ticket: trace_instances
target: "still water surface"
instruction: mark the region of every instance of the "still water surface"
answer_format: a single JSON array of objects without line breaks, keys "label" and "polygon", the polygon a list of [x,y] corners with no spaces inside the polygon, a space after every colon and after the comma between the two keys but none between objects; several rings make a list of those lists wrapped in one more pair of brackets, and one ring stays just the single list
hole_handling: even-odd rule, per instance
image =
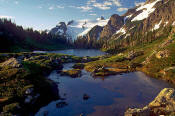
[{"label": "still water surface", "polygon": [[106,54],[106,53],[99,50],[93,49],[69,49],[67,50],[52,51],[34,51],[34,53],[58,53],[72,55],[83,57],[84,56],[100,56]]},{"label": "still water surface", "polygon": [[[81,78],[75,78],[75,79],[65,76],[60,76],[55,70],[50,74],[49,78],[57,83],[58,83],[58,87],[60,96],[64,99],[51,102],[51,103],[44,107],[43,106],[35,116],[42,116],[47,113],[48,116],[80,116],[81,113],[84,116],[123,116],[125,110],[129,107],[142,107],[152,101],[160,91],[162,89],[166,87],[171,87],[169,84],[163,81],[154,79],[155,78],[150,78],[141,72],[137,72],[127,73],[122,75],[110,76],[103,78],[93,78],[90,73],[83,70]],[[71,69],[73,64],[69,63],[64,65],[64,69]],[[67,105],[61,108],[56,105],[64,101]],[[83,95],[86,94],[91,97],[87,100],[83,100]]]}]

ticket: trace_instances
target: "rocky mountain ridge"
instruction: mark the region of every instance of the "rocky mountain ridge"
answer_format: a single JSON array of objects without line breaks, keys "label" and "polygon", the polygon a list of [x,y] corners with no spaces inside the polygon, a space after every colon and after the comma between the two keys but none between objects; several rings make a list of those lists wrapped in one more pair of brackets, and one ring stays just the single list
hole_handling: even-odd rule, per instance
[{"label": "rocky mountain ridge", "polygon": [[119,40],[124,41],[124,38],[126,41],[130,41],[133,37],[130,36],[132,35],[139,35],[144,36],[141,38],[143,38],[149,33],[154,33],[154,37],[151,38],[156,38],[163,34],[163,29],[170,26],[175,26],[175,7],[172,7],[175,5],[175,1],[171,0],[147,0],[143,5],[135,7],[135,8],[129,10],[123,15],[125,24],[115,33],[113,34],[111,38],[109,38],[110,41],[115,40]]},{"label": "rocky mountain ridge", "polygon": [[109,19],[104,19],[104,17],[99,18],[94,21],[90,20],[85,20],[73,21],[73,20],[67,23],[61,22],[54,28],[49,33],[65,36],[70,39],[74,40],[75,46],[78,48],[100,48],[108,50],[109,49],[115,49],[119,46],[125,47],[129,46],[133,46],[137,44],[150,42],[160,37],[161,36],[165,36],[165,31],[168,31],[168,28],[170,28],[175,25],[175,1],[173,0],[147,0],[145,3],[128,10],[125,14],[121,15],[121,16],[117,14],[112,15]]},{"label": "rocky mountain ridge", "polygon": [[[53,35],[63,36],[68,38],[69,39],[76,40],[77,38],[86,36],[91,30],[93,30],[94,27],[99,26],[97,27],[102,27],[106,25],[108,21],[108,19],[104,19],[104,17],[100,17],[95,20],[87,20],[89,19],[81,20],[72,20],[70,21],[66,24],[65,22],[61,22],[55,27],[51,29],[49,33],[51,33]],[[97,35],[96,38],[98,38]]]},{"label": "rocky mountain ridge", "polygon": [[122,16],[120,16],[116,14],[115,14],[111,16],[110,20],[109,20],[107,25],[104,27],[102,32],[101,33],[100,38],[109,38],[118,30],[124,25],[124,17]]},{"label": "rocky mountain ridge", "polygon": [[[172,7],[175,5],[175,1],[173,0],[147,0],[145,3],[128,10],[126,13],[120,16],[116,14],[112,15],[107,24],[103,28],[103,29],[100,34],[99,32],[100,38],[95,38],[95,42],[97,47],[105,49],[114,49],[118,46],[123,46],[123,47],[136,45],[137,44],[150,42],[163,35],[165,35],[165,30],[169,31],[168,30],[167,28],[172,28],[170,27],[175,26],[175,7]],[[88,44],[86,45],[88,46],[95,43],[88,43],[88,41],[94,39],[94,37],[89,37],[86,35],[83,37],[77,39],[82,39],[81,41],[85,41],[83,42]],[[77,40],[77,43],[81,40]],[[103,45],[99,46],[99,43]]]}]

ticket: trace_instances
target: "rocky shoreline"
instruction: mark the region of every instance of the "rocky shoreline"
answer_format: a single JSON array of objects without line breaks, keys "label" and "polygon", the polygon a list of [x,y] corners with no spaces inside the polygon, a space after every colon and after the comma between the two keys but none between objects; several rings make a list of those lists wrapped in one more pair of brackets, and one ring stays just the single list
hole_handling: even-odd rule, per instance
[{"label": "rocky shoreline", "polygon": [[[104,65],[101,62],[100,65],[96,65],[96,60],[97,61],[102,61],[111,57],[106,56],[98,57],[79,57],[67,55],[54,54],[40,53],[30,53],[4,54],[0,54],[0,74],[2,83],[5,82],[11,84],[11,81],[15,81],[12,79],[16,79],[20,81],[23,80],[23,82],[20,90],[13,90],[21,94],[19,96],[18,94],[6,93],[5,90],[10,86],[2,84],[1,85],[4,90],[0,88],[0,92],[4,94],[4,96],[0,97],[0,101],[1,105],[0,106],[1,116],[13,114],[22,115],[24,114],[33,115],[43,106],[47,105],[51,101],[59,99],[59,91],[56,83],[46,78],[50,73],[51,71],[56,70],[62,75],[66,75],[75,78],[79,77],[81,74],[81,70],[84,69],[91,72],[92,76],[97,77],[102,77],[119,74],[131,72],[138,70],[140,70],[140,65],[136,63],[128,66],[124,65],[123,61],[131,60],[138,56],[143,55],[143,52],[137,52],[137,55],[130,54],[127,58],[123,58],[115,59],[115,62],[123,62],[119,65],[116,63],[114,67],[108,67],[109,64]],[[162,90],[155,100],[148,105],[141,109],[129,109],[125,112],[125,116],[150,116],[160,114],[170,114],[175,111],[174,107],[175,101],[171,101],[175,99],[174,94],[175,96],[175,90],[171,88],[166,89]],[[63,66],[63,63],[71,63],[73,62],[75,63],[71,70],[62,70]],[[95,67],[88,67],[90,62],[91,63],[95,64]],[[16,87],[19,86],[17,82],[15,82]],[[159,107],[154,105],[159,103]],[[35,107],[33,110],[33,104]]]},{"label": "rocky shoreline", "polygon": [[[158,79],[164,80],[169,83],[175,83],[173,78],[174,72],[173,74],[174,67],[172,66],[171,68],[168,64],[168,62],[167,58],[172,58],[166,54],[169,52],[159,52],[156,54],[154,54],[149,57],[147,57],[147,53],[144,51],[136,50],[134,51],[130,51],[125,53],[121,53],[117,55],[109,57],[110,58],[103,59],[96,61],[88,63],[85,65],[85,69],[90,72],[95,76],[100,76],[104,77],[106,76],[119,74],[131,72],[136,71],[140,71],[151,77]],[[129,109],[125,112],[125,116],[150,116],[171,115],[175,115],[175,101],[174,103],[175,97],[175,92],[174,88],[164,88],[160,93],[155,99],[155,100],[148,105],[141,109],[137,108],[133,109]],[[169,67],[167,68],[166,68],[162,70],[162,67]],[[166,62],[162,60],[166,60],[167,62]],[[162,61],[160,63],[159,59],[160,60]],[[160,71],[160,72],[157,71],[161,70]]]},{"label": "rocky shoreline", "polygon": [[[39,64],[33,60],[36,60],[49,59],[49,57],[45,58],[47,57],[41,56],[44,54],[25,53],[21,53],[19,54],[1,54],[1,61],[0,65],[1,69],[0,71],[1,81],[2,81],[1,85],[2,89],[0,89],[1,93],[1,99],[6,98],[5,100],[1,100],[0,110],[1,112],[1,116],[10,115],[25,115],[34,115],[34,114],[40,107],[45,105],[49,103],[50,101],[54,100],[59,99],[58,89],[57,88],[57,84],[46,78],[49,73],[50,73],[52,69],[60,69],[62,68],[61,63],[57,62],[53,62],[52,58],[47,64],[49,66],[41,66],[45,64],[44,63],[44,62]],[[18,79],[18,82],[14,81]],[[45,88],[45,91],[41,90]],[[8,84],[12,84],[11,86]]]},{"label": "rocky shoreline", "polygon": [[171,88],[164,88],[158,95],[155,99],[146,106],[142,108],[133,108],[135,109],[130,108],[125,112],[125,116],[161,116],[159,115],[166,116],[174,116],[175,114],[175,89]]},{"label": "rocky shoreline", "polygon": [[47,78],[46,78],[50,73],[51,71],[56,70],[62,70],[63,66],[62,67],[62,63],[69,62],[76,62],[76,60],[79,60],[79,57],[75,57],[66,55],[48,54],[36,53],[10,53],[8,54],[0,54],[0,77],[1,82],[0,87],[1,85],[0,92],[2,97],[0,97],[0,114],[1,116],[10,115],[34,115],[39,109],[41,107],[48,104],[50,102],[54,100],[59,99],[59,94],[57,84]]},{"label": "rocky shoreline", "polygon": [[[61,74],[70,76],[74,78],[74,77],[78,77],[80,75],[81,71],[80,69],[75,69],[71,71],[61,71],[63,67],[63,63],[72,63],[70,62],[84,63],[97,60],[100,58],[98,57],[80,57],[68,55],[48,53],[8,53],[6,54],[0,54],[0,78],[2,82],[0,85],[2,87],[0,90],[1,95],[0,100],[0,114],[1,116],[10,115],[33,115],[38,111],[40,107],[47,105],[51,101],[59,99],[59,91],[56,83],[48,79],[47,76],[52,72],[50,71],[56,70],[61,73]],[[80,66],[78,65],[73,68],[77,68]],[[14,93],[14,92],[20,93],[20,95]],[[18,82],[22,83],[19,86]],[[17,82],[13,80],[17,80],[19,81]],[[82,65],[80,67],[82,70]],[[10,86],[11,84],[15,86]],[[14,88],[19,88],[21,89],[16,89]],[[12,94],[11,91],[14,91]],[[36,107],[31,107],[34,106]]]}]

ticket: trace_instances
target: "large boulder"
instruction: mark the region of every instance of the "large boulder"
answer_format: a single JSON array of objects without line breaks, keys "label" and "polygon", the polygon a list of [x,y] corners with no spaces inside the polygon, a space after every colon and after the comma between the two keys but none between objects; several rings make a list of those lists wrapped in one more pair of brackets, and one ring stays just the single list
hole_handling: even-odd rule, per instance
[{"label": "large boulder", "polygon": [[30,94],[29,96],[26,97],[24,103],[28,104],[32,102],[33,98]]},{"label": "large boulder", "polygon": [[160,51],[156,54],[156,58],[161,59],[161,58],[165,58],[169,56],[169,51],[167,50],[162,50],[164,51]]},{"label": "large boulder", "polygon": [[21,61],[15,58],[11,58],[6,61],[0,64],[1,67],[5,67],[5,66],[13,68],[18,68],[22,66]]},{"label": "large boulder", "polygon": [[130,60],[131,60],[139,56],[144,55],[144,51],[130,51],[128,54],[127,59]]},{"label": "large boulder", "polygon": [[77,69],[74,69],[70,70],[63,70],[60,74],[63,76],[69,76],[73,78],[76,78],[81,76],[81,70]]},{"label": "large boulder", "polygon": [[144,109],[139,109],[135,108],[133,109],[129,108],[125,113],[125,116],[151,116],[150,109],[147,107],[142,108]]},{"label": "large boulder", "polygon": [[92,71],[92,76],[97,77],[105,77],[106,76],[119,74],[123,73],[123,70],[118,69],[118,70],[113,69],[115,70],[112,69],[114,68],[109,69],[111,68],[107,68],[103,66],[101,67],[99,66]]},{"label": "large boulder", "polygon": [[29,95],[33,93],[34,89],[32,88],[28,88],[25,92],[26,95]]},{"label": "large boulder", "polygon": [[83,69],[85,65],[81,63],[77,63],[75,64],[74,64],[73,68],[76,69]]},{"label": "large boulder", "polygon": [[148,105],[141,109],[136,109],[138,108],[133,109],[129,108],[125,113],[125,116],[155,116],[166,115],[170,115],[174,113],[175,111],[175,90],[172,88],[167,88],[163,89],[153,101]]}]

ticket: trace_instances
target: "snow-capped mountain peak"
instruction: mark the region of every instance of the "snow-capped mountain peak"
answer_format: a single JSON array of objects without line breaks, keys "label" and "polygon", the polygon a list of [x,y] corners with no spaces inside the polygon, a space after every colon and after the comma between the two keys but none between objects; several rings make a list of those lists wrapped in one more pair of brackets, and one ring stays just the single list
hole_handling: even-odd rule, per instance
[{"label": "snow-capped mountain peak", "polygon": [[[63,25],[59,23],[55,28],[51,29],[50,33],[58,32],[58,31],[63,33],[66,33],[67,38],[70,38],[74,40],[78,38],[76,37],[80,37],[86,35],[93,27],[97,26],[97,25],[102,27],[106,25],[108,23],[109,19],[104,19],[104,17],[100,17],[102,18],[98,18],[95,20],[84,19],[82,20],[78,20],[74,21],[76,20],[69,21],[67,25],[66,26],[66,30],[61,31],[62,27],[59,27]],[[57,29],[57,32],[56,30]]]},{"label": "snow-capped mountain peak", "polygon": [[155,11],[155,8],[154,7],[157,2],[161,1],[163,0],[155,0],[155,1],[150,3],[146,3],[137,8],[136,11],[141,11],[142,9],[142,12],[136,16],[136,17],[132,19],[132,23],[134,21],[136,21],[142,20],[148,17],[151,13]]}]

